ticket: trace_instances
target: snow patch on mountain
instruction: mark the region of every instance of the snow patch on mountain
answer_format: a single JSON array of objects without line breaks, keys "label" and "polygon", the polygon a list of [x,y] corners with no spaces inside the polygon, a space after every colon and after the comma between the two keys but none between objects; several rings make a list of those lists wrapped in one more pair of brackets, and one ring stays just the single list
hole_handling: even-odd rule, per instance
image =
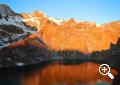
[{"label": "snow patch on mountain", "polygon": [[4,4],[0,4],[0,15],[5,18],[5,17],[13,15],[16,15],[16,13],[8,6]]},{"label": "snow patch on mountain", "polygon": [[56,18],[48,17],[48,19],[53,21],[54,22],[59,25],[61,25],[62,22],[66,20],[58,18]]},{"label": "snow patch on mountain", "polygon": [[4,47],[8,46],[13,43],[20,39],[21,39],[24,37],[29,35],[27,34],[31,34],[36,32],[36,30],[32,29],[33,28],[26,25],[25,24],[23,19],[20,14],[18,14],[11,10],[10,7],[4,4],[0,4],[0,49]]}]

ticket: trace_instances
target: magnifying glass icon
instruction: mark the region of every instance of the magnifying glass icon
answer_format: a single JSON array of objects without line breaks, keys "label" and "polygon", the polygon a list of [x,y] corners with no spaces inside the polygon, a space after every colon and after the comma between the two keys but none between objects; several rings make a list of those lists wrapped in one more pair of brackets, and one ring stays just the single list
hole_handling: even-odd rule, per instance
[{"label": "magnifying glass icon", "polygon": [[107,76],[111,79],[114,79],[114,76],[110,73],[110,69],[109,65],[105,64],[101,64],[103,65],[100,65],[99,70],[100,74],[105,75],[109,75]]}]

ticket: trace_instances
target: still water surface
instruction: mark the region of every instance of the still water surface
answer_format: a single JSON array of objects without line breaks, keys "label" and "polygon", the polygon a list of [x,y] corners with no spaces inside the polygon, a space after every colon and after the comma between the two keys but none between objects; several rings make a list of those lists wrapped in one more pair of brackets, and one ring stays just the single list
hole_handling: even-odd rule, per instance
[{"label": "still water surface", "polygon": [[[46,63],[39,64],[26,66],[20,67],[13,67],[5,68],[7,67],[1,68],[0,69],[0,85],[111,85],[112,81],[107,77],[102,77],[98,72],[98,64],[87,62],[89,63],[70,63],[72,64],[64,63],[57,63],[59,62],[50,63],[46,62]],[[94,68],[96,70],[90,70]],[[98,82],[95,82],[96,81]]]}]

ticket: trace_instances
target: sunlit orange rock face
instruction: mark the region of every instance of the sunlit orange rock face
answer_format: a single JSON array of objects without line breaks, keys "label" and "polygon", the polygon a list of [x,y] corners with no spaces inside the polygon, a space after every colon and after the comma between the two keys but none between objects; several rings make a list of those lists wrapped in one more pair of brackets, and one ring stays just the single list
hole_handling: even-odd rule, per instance
[{"label": "sunlit orange rock face", "polygon": [[[82,63],[84,64],[70,65],[54,64],[44,68],[41,70],[37,71],[33,73],[30,74],[32,75],[25,75],[23,78],[23,85],[78,85],[76,84],[81,85],[93,85],[98,82],[107,82],[112,83],[112,80],[107,76],[101,76],[103,75],[99,74],[98,67],[99,69],[99,64],[91,63]],[[115,70],[111,69],[111,73],[115,76],[117,74]]]},{"label": "sunlit orange rock face", "polygon": [[27,13],[25,13],[21,14],[22,17],[25,24],[31,27],[35,27],[39,29],[38,30],[42,27],[46,25],[49,25],[51,23],[57,24],[53,22],[55,21],[52,20],[44,14],[39,11],[36,11],[31,14]]},{"label": "sunlit orange rock face", "polygon": [[[31,35],[30,37],[32,36],[41,38],[45,43],[48,47],[49,49],[56,50],[72,50],[79,51],[85,53],[90,53],[94,51],[100,51],[105,50],[110,48],[110,44],[116,44],[117,41],[120,36],[120,23],[119,21],[106,24],[100,25],[101,26],[96,26],[96,24],[92,22],[77,22],[73,19],[65,20],[61,22],[52,20],[53,19],[51,19],[40,12],[37,11],[31,14],[22,14],[23,17],[25,21],[25,25],[26,24],[30,26],[36,26],[38,29],[38,33]],[[58,24],[57,22],[58,22],[60,23]]]},{"label": "sunlit orange rock face", "polygon": [[120,30],[120,29],[115,28],[111,28],[111,29],[106,27],[102,28],[103,27],[99,28],[85,29],[78,29],[74,28],[72,29],[55,26],[48,26],[47,28],[43,28],[43,40],[49,48],[56,50],[74,50],[79,51],[85,53],[90,53],[94,51],[100,51],[105,50],[110,48],[110,44],[113,43],[115,44],[120,36],[120,31],[117,30]]}]

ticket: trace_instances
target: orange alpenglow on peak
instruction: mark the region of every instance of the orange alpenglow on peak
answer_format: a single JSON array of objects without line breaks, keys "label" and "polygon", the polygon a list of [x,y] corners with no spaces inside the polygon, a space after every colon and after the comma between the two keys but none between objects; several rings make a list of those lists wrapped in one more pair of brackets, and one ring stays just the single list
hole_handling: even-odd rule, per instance
[{"label": "orange alpenglow on peak", "polygon": [[[61,20],[54,19],[50,17],[49,17],[42,13],[38,11],[37,11],[30,14],[21,14],[24,19],[23,19],[26,25],[30,26],[37,27],[38,31],[38,32],[42,33],[42,36],[43,37],[40,37],[45,43],[48,47],[49,49],[56,50],[72,50],[79,51],[85,53],[91,53],[95,51],[100,51],[104,50],[109,49],[111,44],[115,44],[120,36],[120,21],[113,22],[111,23],[105,24],[98,26],[93,22],[86,22],[88,21],[81,22],[77,22],[73,19],[65,20],[61,19]],[[41,34],[37,33],[37,35],[36,37],[40,36]],[[34,36],[36,34],[34,34],[30,36]]]}]

